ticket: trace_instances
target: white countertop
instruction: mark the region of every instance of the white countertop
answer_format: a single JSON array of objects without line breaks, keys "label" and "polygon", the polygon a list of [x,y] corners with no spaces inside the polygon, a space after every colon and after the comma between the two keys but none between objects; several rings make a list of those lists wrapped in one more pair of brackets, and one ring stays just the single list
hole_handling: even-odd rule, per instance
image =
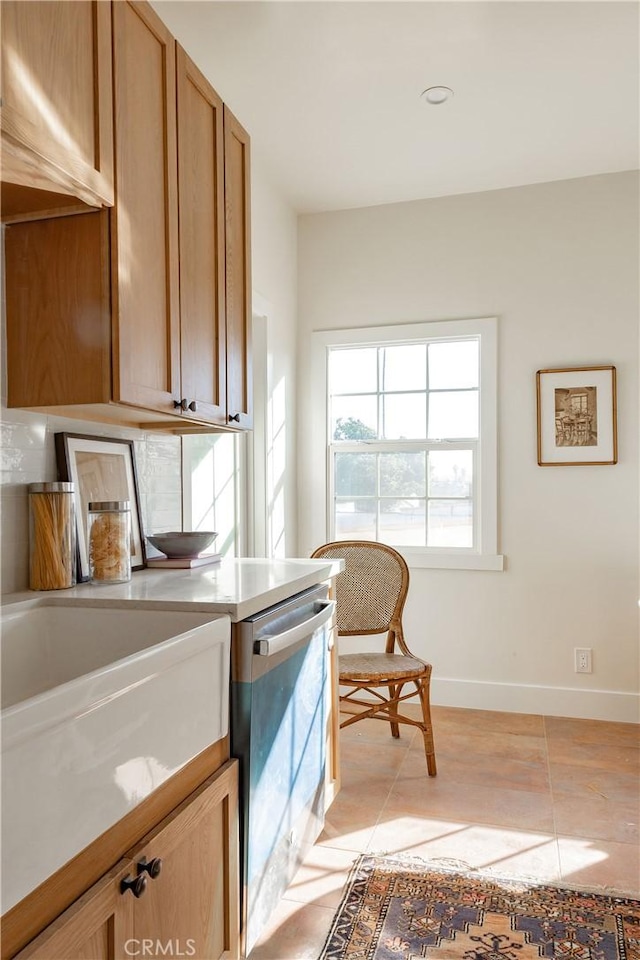
[{"label": "white countertop", "polygon": [[345,564],[340,560],[282,559],[228,559],[219,563],[188,570],[178,569],[165,570],[150,568],[133,572],[131,582],[123,584],[105,585],[80,584],[68,590],[40,592],[30,591],[3,597],[3,603],[43,596],[50,602],[55,602],[58,597],[63,604],[72,599],[89,606],[110,606],[122,603],[163,609],[184,609],[187,605],[191,610],[228,614],[233,622],[238,621],[338,574]]}]

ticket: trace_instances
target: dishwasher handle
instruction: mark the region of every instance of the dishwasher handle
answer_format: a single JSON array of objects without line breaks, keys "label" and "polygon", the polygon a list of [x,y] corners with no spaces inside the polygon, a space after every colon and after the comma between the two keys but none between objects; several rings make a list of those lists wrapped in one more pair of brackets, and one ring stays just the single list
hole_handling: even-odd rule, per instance
[{"label": "dishwasher handle", "polygon": [[278,653],[305,638],[309,637],[332,618],[336,604],[334,600],[318,601],[315,605],[316,611],[314,615],[291,628],[285,631],[254,641],[253,654],[260,656],[270,656]]}]

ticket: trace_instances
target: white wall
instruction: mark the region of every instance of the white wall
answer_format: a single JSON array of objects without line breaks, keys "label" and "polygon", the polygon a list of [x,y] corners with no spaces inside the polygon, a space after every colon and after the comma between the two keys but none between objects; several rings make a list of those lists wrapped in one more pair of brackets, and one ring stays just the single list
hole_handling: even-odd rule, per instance
[{"label": "white wall", "polygon": [[8,410],[3,399],[1,413],[0,432],[2,467],[0,473],[1,593],[6,594],[28,589],[28,483],[57,480],[54,438],[55,432],[67,432],[95,436],[120,437],[134,440],[143,530],[145,534],[182,527],[180,438],[171,435],[146,434],[141,431],[79,420],[72,420],[19,410]]},{"label": "white wall", "polygon": [[[433,697],[436,703],[621,720],[638,720],[638,286],[639,280],[638,175],[631,172],[512,189],[301,217],[299,221],[299,336],[303,344],[313,330],[494,315],[499,317],[499,414],[500,550],[506,557],[505,572],[414,570],[406,614],[409,641],[415,652],[434,663]],[[540,368],[614,363],[618,372],[619,464],[612,466],[540,468],[536,461],[535,371]],[[310,373],[305,351],[299,352],[299,490],[308,490],[318,465],[313,462],[307,428],[313,399],[305,389]],[[303,555],[317,545],[308,498],[301,493],[299,501],[299,547]],[[573,667],[574,646],[593,647],[593,675],[576,675]]]},{"label": "white wall", "polygon": [[255,363],[265,366],[266,396],[255,395],[256,436],[264,434],[266,451],[257,451],[259,456],[266,453],[265,488],[256,499],[266,504],[266,522],[269,553],[276,556],[295,556],[297,531],[296,428],[297,262],[297,228],[296,215],[272,183],[259,155],[254,151],[252,158],[252,261],[254,301],[254,314],[266,317],[266,356],[262,357],[256,349]]}]

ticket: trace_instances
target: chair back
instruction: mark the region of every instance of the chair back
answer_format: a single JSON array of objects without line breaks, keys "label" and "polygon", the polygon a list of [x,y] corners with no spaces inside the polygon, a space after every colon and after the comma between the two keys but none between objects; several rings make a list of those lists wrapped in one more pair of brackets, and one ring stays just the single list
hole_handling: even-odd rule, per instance
[{"label": "chair back", "polygon": [[400,625],[409,585],[409,571],[405,560],[394,548],[378,542],[364,541],[336,541],[317,548],[312,554],[312,558],[345,559],[345,569],[336,577],[337,621],[339,634],[345,636],[387,633],[391,629],[397,629]]}]

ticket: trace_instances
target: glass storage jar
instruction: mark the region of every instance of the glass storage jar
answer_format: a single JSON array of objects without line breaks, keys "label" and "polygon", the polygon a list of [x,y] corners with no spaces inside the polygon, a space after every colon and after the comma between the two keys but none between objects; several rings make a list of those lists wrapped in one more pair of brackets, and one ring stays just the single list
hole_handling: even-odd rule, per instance
[{"label": "glass storage jar", "polygon": [[88,504],[88,531],[90,578],[92,583],[119,583],[131,580],[131,526],[130,501],[93,501]]},{"label": "glass storage jar", "polygon": [[43,482],[30,484],[28,488],[29,512],[29,587],[34,590],[48,590],[69,588],[76,584],[76,538],[74,484],[70,482]]}]

